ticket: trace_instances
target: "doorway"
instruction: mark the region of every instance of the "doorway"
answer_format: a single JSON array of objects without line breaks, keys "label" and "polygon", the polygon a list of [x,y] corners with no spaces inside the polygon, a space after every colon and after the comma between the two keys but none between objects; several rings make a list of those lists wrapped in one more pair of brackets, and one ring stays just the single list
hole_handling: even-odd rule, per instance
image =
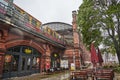
[{"label": "doorway", "polygon": [[51,67],[55,69],[56,70],[60,69],[60,57],[58,53],[53,53],[51,57]]}]

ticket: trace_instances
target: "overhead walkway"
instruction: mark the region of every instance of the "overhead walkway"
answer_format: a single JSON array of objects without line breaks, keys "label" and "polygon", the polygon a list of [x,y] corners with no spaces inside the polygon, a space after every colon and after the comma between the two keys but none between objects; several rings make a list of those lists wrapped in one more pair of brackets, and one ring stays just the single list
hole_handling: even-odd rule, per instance
[{"label": "overhead walkway", "polygon": [[[39,38],[48,42],[62,48],[66,48],[65,47],[66,44],[64,39],[56,39],[56,38],[52,36],[47,34],[47,36],[45,32],[40,29],[39,29],[35,27],[33,27],[27,26],[25,21],[20,18],[23,18],[23,16],[18,13],[18,12],[13,9],[15,8],[12,8],[6,5],[1,2],[0,3],[0,24],[4,24],[3,23],[8,25],[14,28],[16,28],[26,32],[32,35],[39,37]],[[17,14],[17,18],[16,16]]]}]

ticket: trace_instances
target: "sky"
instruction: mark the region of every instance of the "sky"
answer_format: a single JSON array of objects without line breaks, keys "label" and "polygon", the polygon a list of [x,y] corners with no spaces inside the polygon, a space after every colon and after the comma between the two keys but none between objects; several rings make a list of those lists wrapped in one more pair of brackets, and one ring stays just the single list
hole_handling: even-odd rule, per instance
[{"label": "sky", "polygon": [[80,5],[82,4],[82,0],[14,0],[15,5],[16,4],[21,8],[33,16],[37,19],[42,22],[42,24],[50,22],[62,22],[70,24],[72,24],[72,11],[76,10],[76,11],[78,10]]}]

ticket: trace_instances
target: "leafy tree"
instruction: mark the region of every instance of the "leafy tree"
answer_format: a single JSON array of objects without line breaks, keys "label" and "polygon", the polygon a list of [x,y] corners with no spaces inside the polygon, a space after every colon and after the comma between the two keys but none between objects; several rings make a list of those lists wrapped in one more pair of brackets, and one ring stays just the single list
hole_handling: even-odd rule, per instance
[{"label": "leafy tree", "polygon": [[[78,24],[83,37],[83,41],[86,45],[87,46],[91,44],[93,42],[91,41],[96,41],[95,44],[97,46],[99,46],[101,44],[108,48],[107,51],[107,52],[114,53],[112,54],[117,53],[118,59],[120,64],[120,0],[95,0],[97,1],[93,0],[83,0],[83,2],[81,6],[79,7],[78,14]],[[105,51],[104,49],[103,51]]]},{"label": "leafy tree", "polygon": [[100,30],[101,27],[97,24],[98,20],[98,17],[97,17],[99,13],[99,11],[98,10],[94,10],[94,2],[90,0],[83,0],[83,3],[80,7],[78,13],[78,24],[79,26],[83,37],[83,41],[86,45],[86,46],[91,44],[91,42],[96,41],[97,41],[96,44],[96,45],[100,45],[99,44],[102,40],[102,35],[101,37],[102,34]]}]

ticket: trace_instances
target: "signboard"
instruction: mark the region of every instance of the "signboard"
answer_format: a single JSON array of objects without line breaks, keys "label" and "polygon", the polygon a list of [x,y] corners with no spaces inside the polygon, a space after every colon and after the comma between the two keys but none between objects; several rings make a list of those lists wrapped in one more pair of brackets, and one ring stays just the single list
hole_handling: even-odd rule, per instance
[{"label": "signboard", "polygon": [[73,63],[71,63],[71,68],[69,69],[74,70],[75,70],[75,64]]},{"label": "signboard", "polygon": [[27,54],[31,54],[32,52],[32,50],[28,48],[26,48],[24,52]]},{"label": "signboard", "polygon": [[12,58],[12,56],[10,55],[5,55],[5,62],[11,62]]},{"label": "signboard", "polygon": [[67,67],[68,69],[68,60],[61,60],[61,67],[66,69]]}]

